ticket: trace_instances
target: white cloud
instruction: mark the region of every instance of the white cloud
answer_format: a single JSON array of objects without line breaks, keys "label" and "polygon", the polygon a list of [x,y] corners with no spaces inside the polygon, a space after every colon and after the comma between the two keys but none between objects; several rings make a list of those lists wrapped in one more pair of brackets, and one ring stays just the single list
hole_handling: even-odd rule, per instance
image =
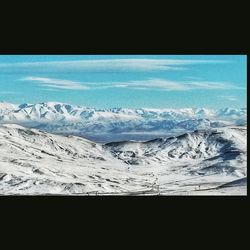
[{"label": "white cloud", "polygon": [[190,88],[203,89],[235,89],[239,87],[233,85],[230,83],[225,82],[207,81],[192,81],[188,82],[184,82],[184,84]]},{"label": "white cloud", "polygon": [[[230,83],[222,82],[196,81],[173,81],[162,79],[148,79],[150,80],[140,81],[131,81],[126,83],[127,88],[140,89],[157,89],[169,91],[186,91],[196,89],[237,89],[238,87],[233,85]],[[125,82],[121,83],[125,85]]]},{"label": "white cloud", "polygon": [[19,80],[33,81],[37,82],[43,85],[44,86],[53,88],[66,89],[73,89],[78,90],[83,89],[87,89],[88,87],[82,85],[78,82],[67,80],[59,79],[55,79],[40,77],[26,77]]},{"label": "white cloud", "polygon": [[62,72],[60,73],[93,72],[137,72],[158,71],[181,70],[187,69],[184,67],[186,66],[195,64],[226,63],[229,61],[215,60],[193,60],[171,59],[105,59],[101,60],[95,60],[61,61],[42,62],[8,63],[0,64],[0,73],[37,73],[35,74],[44,73],[55,73]]},{"label": "white cloud", "polygon": [[172,91],[170,90],[175,90],[179,91],[188,90],[188,87],[184,84],[180,82],[167,80],[161,79],[148,79],[150,80],[138,81],[133,81],[127,82],[127,86],[128,88],[139,89],[158,89],[167,90]]},{"label": "white cloud", "polygon": [[84,90],[91,89],[119,88],[140,89],[152,89],[170,91],[186,91],[196,89],[236,89],[240,87],[235,86],[230,83],[223,82],[195,81],[174,81],[163,79],[152,79],[132,81],[122,82],[79,82],[61,79],[54,79],[50,78],[38,77],[29,76],[19,80],[33,81],[38,83],[47,88],[62,89]]},{"label": "white cloud", "polygon": [[217,96],[220,98],[231,101],[237,101],[238,99],[236,97],[232,96]]}]

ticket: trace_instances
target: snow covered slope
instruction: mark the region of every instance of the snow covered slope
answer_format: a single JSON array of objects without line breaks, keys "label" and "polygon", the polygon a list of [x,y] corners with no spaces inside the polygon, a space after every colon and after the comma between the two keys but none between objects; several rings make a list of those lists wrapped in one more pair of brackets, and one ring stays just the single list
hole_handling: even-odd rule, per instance
[{"label": "snow covered slope", "polygon": [[0,114],[6,115],[7,113],[7,116],[10,112],[14,112],[18,107],[18,106],[13,104],[2,102],[0,102]]},{"label": "snow covered slope", "polygon": [[153,134],[166,136],[171,134],[180,134],[187,131],[193,131],[197,129],[205,129],[218,127],[222,127],[228,125],[242,125],[246,124],[246,109],[232,109],[228,108],[219,110],[213,110],[202,108],[170,109],[124,109],[120,108],[106,109],[96,109],[77,106],[61,103],[49,102],[47,103],[14,105],[6,103],[0,103],[0,123],[3,124],[13,123],[33,128],[41,129],[49,132],[63,134],[72,134],[85,137],[97,141],[110,141],[111,133],[113,140],[134,139],[138,139],[142,138],[146,139],[155,138],[156,136],[150,136]]},{"label": "snow covered slope", "polygon": [[0,194],[45,194],[50,193],[63,194],[84,193],[97,190],[100,192],[125,191],[130,188],[135,189],[148,182],[142,176],[138,176],[125,171],[127,168],[126,164],[114,158],[108,151],[104,151],[101,145],[92,142],[82,138],[72,136],[68,137],[49,134],[33,129],[27,129],[18,125],[4,125],[0,127]]},{"label": "snow covered slope", "polygon": [[234,126],[236,127],[228,127],[217,129],[195,131],[190,133],[186,133],[176,137],[164,138],[160,138],[149,141],[143,142],[129,141],[131,142],[115,142],[106,144],[104,147],[109,148],[113,155],[126,163],[134,165],[151,165],[156,163],[160,165],[170,163],[182,163],[192,167],[189,173],[198,173],[202,174],[215,173],[221,173],[234,174],[240,176],[246,176],[246,127]]},{"label": "snow covered slope", "polygon": [[[222,189],[213,189],[219,186],[246,177],[246,127],[239,126],[188,133],[181,136],[169,138],[161,138],[144,142],[127,142],[100,144],[78,137],[51,134],[34,129],[30,129],[14,124],[0,125],[0,194],[25,194],[29,195],[40,194],[62,194],[66,195],[79,194],[85,195],[89,192],[93,194],[127,194],[131,195],[148,194],[161,194],[165,195],[178,194],[192,194],[198,185],[219,194]],[[246,194],[246,185],[240,189],[237,185],[236,194]],[[234,194],[231,188],[226,194]]]}]

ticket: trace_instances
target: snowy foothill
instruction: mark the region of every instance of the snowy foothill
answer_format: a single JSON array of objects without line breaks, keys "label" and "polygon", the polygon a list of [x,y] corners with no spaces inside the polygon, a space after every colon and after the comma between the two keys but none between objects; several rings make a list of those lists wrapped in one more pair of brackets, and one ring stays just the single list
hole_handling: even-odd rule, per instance
[{"label": "snowy foothill", "polygon": [[147,141],[127,141],[107,143],[97,143],[84,138],[70,135],[59,135],[14,124],[2,124],[0,128],[0,195],[7,195],[246,195],[247,191],[246,182],[247,173],[246,160],[246,135],[247,131],[246,126],[229,126],[221,128],[205,129],[188,132],[178,136],[158,138]]}]

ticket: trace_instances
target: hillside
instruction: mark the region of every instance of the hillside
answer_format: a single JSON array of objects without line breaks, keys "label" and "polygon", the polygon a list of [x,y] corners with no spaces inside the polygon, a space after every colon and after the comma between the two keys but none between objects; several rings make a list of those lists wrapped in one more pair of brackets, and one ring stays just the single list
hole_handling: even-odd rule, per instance
[{"label": "hillside", "polygon": [[[142,193],[155,194],[159,193],[167,195],[176,194],[185,194],[185,192],[193,192],[197,187],[212,188],[246,177],[247,173],[246,166],[246,127],[238,126],[217,129],[197,131],[170,138],[160,138],[153,140],[141,142],[128,141],[103,144],[96,143],[79,137],[56,135],[34,129],[25,128],[19,125],[10,124],[0,126],[0,194],[61,194],[65,195],[94,193],[105,194],[138,194]],[[236,194],[245,194],[247,186],[243,186]],[[217,194],[221,192],[218,188]],[[232,194],[232,190],[227,194]]]}]

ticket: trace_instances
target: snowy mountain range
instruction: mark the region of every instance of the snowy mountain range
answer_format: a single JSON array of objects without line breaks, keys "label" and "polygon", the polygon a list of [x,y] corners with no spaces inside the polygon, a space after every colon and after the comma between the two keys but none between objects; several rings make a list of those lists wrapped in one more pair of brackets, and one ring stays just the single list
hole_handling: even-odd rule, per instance
[{"label": "snowy mountain range", "polygon": [[61,103],[52,102],[35,104],[29,104],[27,103],[18,105],[2,102],[0,105],[0,124],[19,124],[27,127],[41,129],[49,132],[61,134],[72,134],[82,136],[92,140],[108,142],[113,141],[137,139],[152,139],[158,136],[176,135],[188,131],[193,131],[197,129],[205,129],[216,128],[231,125],[246,125],[246,108],[237,109],[229,108],[215,110],[203,108],[167,109],[126,109],[122,108],[104,109],[97,109],[84,107]]},{"label": "snowy mountain range", "polygon": [[[0,125],[0,194],[25,194],[29,195],[40,194],[60,194],[67,195],[78,194],[82,195],[93,194],[126,194],[132,195],[146,194],[150,195],[155,194],[171,195],[182,194],[246,194],[246,177],[247,173],[246,162],[246,135],[247,131],[245,126],[235,126],[194,131],[177,136],[160,138],[148,141],[131,141],[115,142],[103,144],[90,141],[81,137],[57,135],[34,129],[27,128],[13,124]],[[11,105],[6,107],[4,116],[8,113],[7,109],[9,106],[9,117],[20,114],[31,117],[35,116],[37,106],[26,107],[27,115],[24,107],[18,109]],[[98,117],[105,114],[110,116],[121,115],[124,111],[96,111],[90,116]],[[50,105],[58,111],[54,115],[60,114],[59,107],[64,110],[71,107]],[[69,116],[74,109],[66,112],[65,116]],[[38,114],[43,114],[40,109]],[[137,111],[133,111],[134,116]]]}]

